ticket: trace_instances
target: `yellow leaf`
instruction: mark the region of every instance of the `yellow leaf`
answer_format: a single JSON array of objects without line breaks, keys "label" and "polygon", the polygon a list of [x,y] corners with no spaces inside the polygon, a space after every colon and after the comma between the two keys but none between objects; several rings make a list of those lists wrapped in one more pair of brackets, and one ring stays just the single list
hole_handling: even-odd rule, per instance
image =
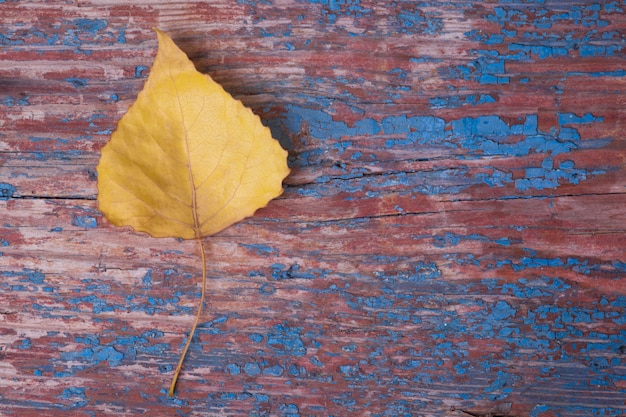
[{"label": "yellow leaf", "polygon": [[157,29],[159,48],[147,82],[135,102],[121,120],[109,143],[104,147],[98,168],[99,208],[110,222],[118,226],[127,226],[155,237],[201,238],[214,234],[252,214],[282,193],[282,181],[289,173],[286,161],[286,152],[252,111],[230,95],[207,75],[198,72],[193,64],[165,33]]},{"label": "yellow leaf", "polygon": [[127,226],[155,237],[172,237],[198,240],[202,257],[202,293],[195,320],[177,366],[169,392],[173,396],[178,375],[201,314],[206,291],[206,260],[201,238],[214,234],[252,214],[282,193],[282,181],[289,173],[286,160],[287,154],[256,115],[232,97],[207,75],[199,73],[188,58],[163,31],[155,29],[159,43],[158,51],[146,84],[134,103],[120,121],[109,142],[103,147],[98,168],[98,207],[110,222],[118,226]]}]

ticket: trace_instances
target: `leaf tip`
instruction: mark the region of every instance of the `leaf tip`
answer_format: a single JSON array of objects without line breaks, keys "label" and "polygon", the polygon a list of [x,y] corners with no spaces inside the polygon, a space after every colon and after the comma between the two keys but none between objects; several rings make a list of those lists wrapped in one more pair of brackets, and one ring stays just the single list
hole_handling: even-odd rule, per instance
[{"label": "leaf tip", "polygon": [[164,31],[155,26],[156,27],[152,27],[152,29],[157,35],[158,36],[167,36],[169,37]]}]

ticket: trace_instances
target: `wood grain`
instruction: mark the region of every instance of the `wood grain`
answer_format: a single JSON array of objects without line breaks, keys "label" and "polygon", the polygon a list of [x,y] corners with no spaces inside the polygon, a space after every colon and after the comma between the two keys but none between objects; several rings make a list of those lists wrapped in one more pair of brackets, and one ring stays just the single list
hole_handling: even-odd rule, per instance
[{"label": "wood grain", "polygon": [[[318,416],[614,416],[626,413],[626,101],[625,6],[619,1],[467,1],[397,2],[290,0],[260,1],[48,1],[0,1],[0,415],[5,416]],[[254,110],[289,152],[292,171],[282,196],[252,217],[207,240],[210,298],[173,399],[167,397],[167,388],[199,300],[199,256],[195,242],[151,238],[109,225],[97,210],[95,169],[101,148],[144,84],[157,47],[153,26],[168,32],[199,68]]]}]

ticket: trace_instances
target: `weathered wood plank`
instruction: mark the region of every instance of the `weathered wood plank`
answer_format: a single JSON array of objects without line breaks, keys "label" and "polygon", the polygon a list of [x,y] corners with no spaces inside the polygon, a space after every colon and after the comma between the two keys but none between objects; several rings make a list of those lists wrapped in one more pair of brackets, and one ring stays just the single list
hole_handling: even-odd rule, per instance
[{"label": "weathered wood plank", "polygon": [[[622,415],[626,410],[626,181],[624,5],[616,1],[433,2],[299,1],[122,2],[117,0],[52,2],[30,1],[0,3],[0,416],[162,415],[334,416],[555,416]],[[254,216],[208,240],[211,296],[174,399],[165,392],[199,300],[199,259],[195,242],[151,238],[110,226],[97,210],[95,169],[101,148],[145,81],[156,47],[154,25],[168,31],[199,67],[260,115],[290,154],[291,173],[284,194]]]}]

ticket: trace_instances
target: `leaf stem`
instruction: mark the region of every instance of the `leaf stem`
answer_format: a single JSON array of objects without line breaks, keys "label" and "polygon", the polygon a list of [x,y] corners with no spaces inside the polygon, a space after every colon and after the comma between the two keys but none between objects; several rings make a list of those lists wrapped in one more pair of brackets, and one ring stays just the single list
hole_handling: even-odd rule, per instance
[{"label": "leaf stem", "polygon": [[202,284],[201,297],[194,322],[180,358],[171,383],[168,396],[172,397],[174,393],[179,374],[180,374],[184,360],[194,334],[201,315],[205,299],[207,275],[206,258],[203,244],[201,238],[196,238],[199,244],[202,260]]}]

